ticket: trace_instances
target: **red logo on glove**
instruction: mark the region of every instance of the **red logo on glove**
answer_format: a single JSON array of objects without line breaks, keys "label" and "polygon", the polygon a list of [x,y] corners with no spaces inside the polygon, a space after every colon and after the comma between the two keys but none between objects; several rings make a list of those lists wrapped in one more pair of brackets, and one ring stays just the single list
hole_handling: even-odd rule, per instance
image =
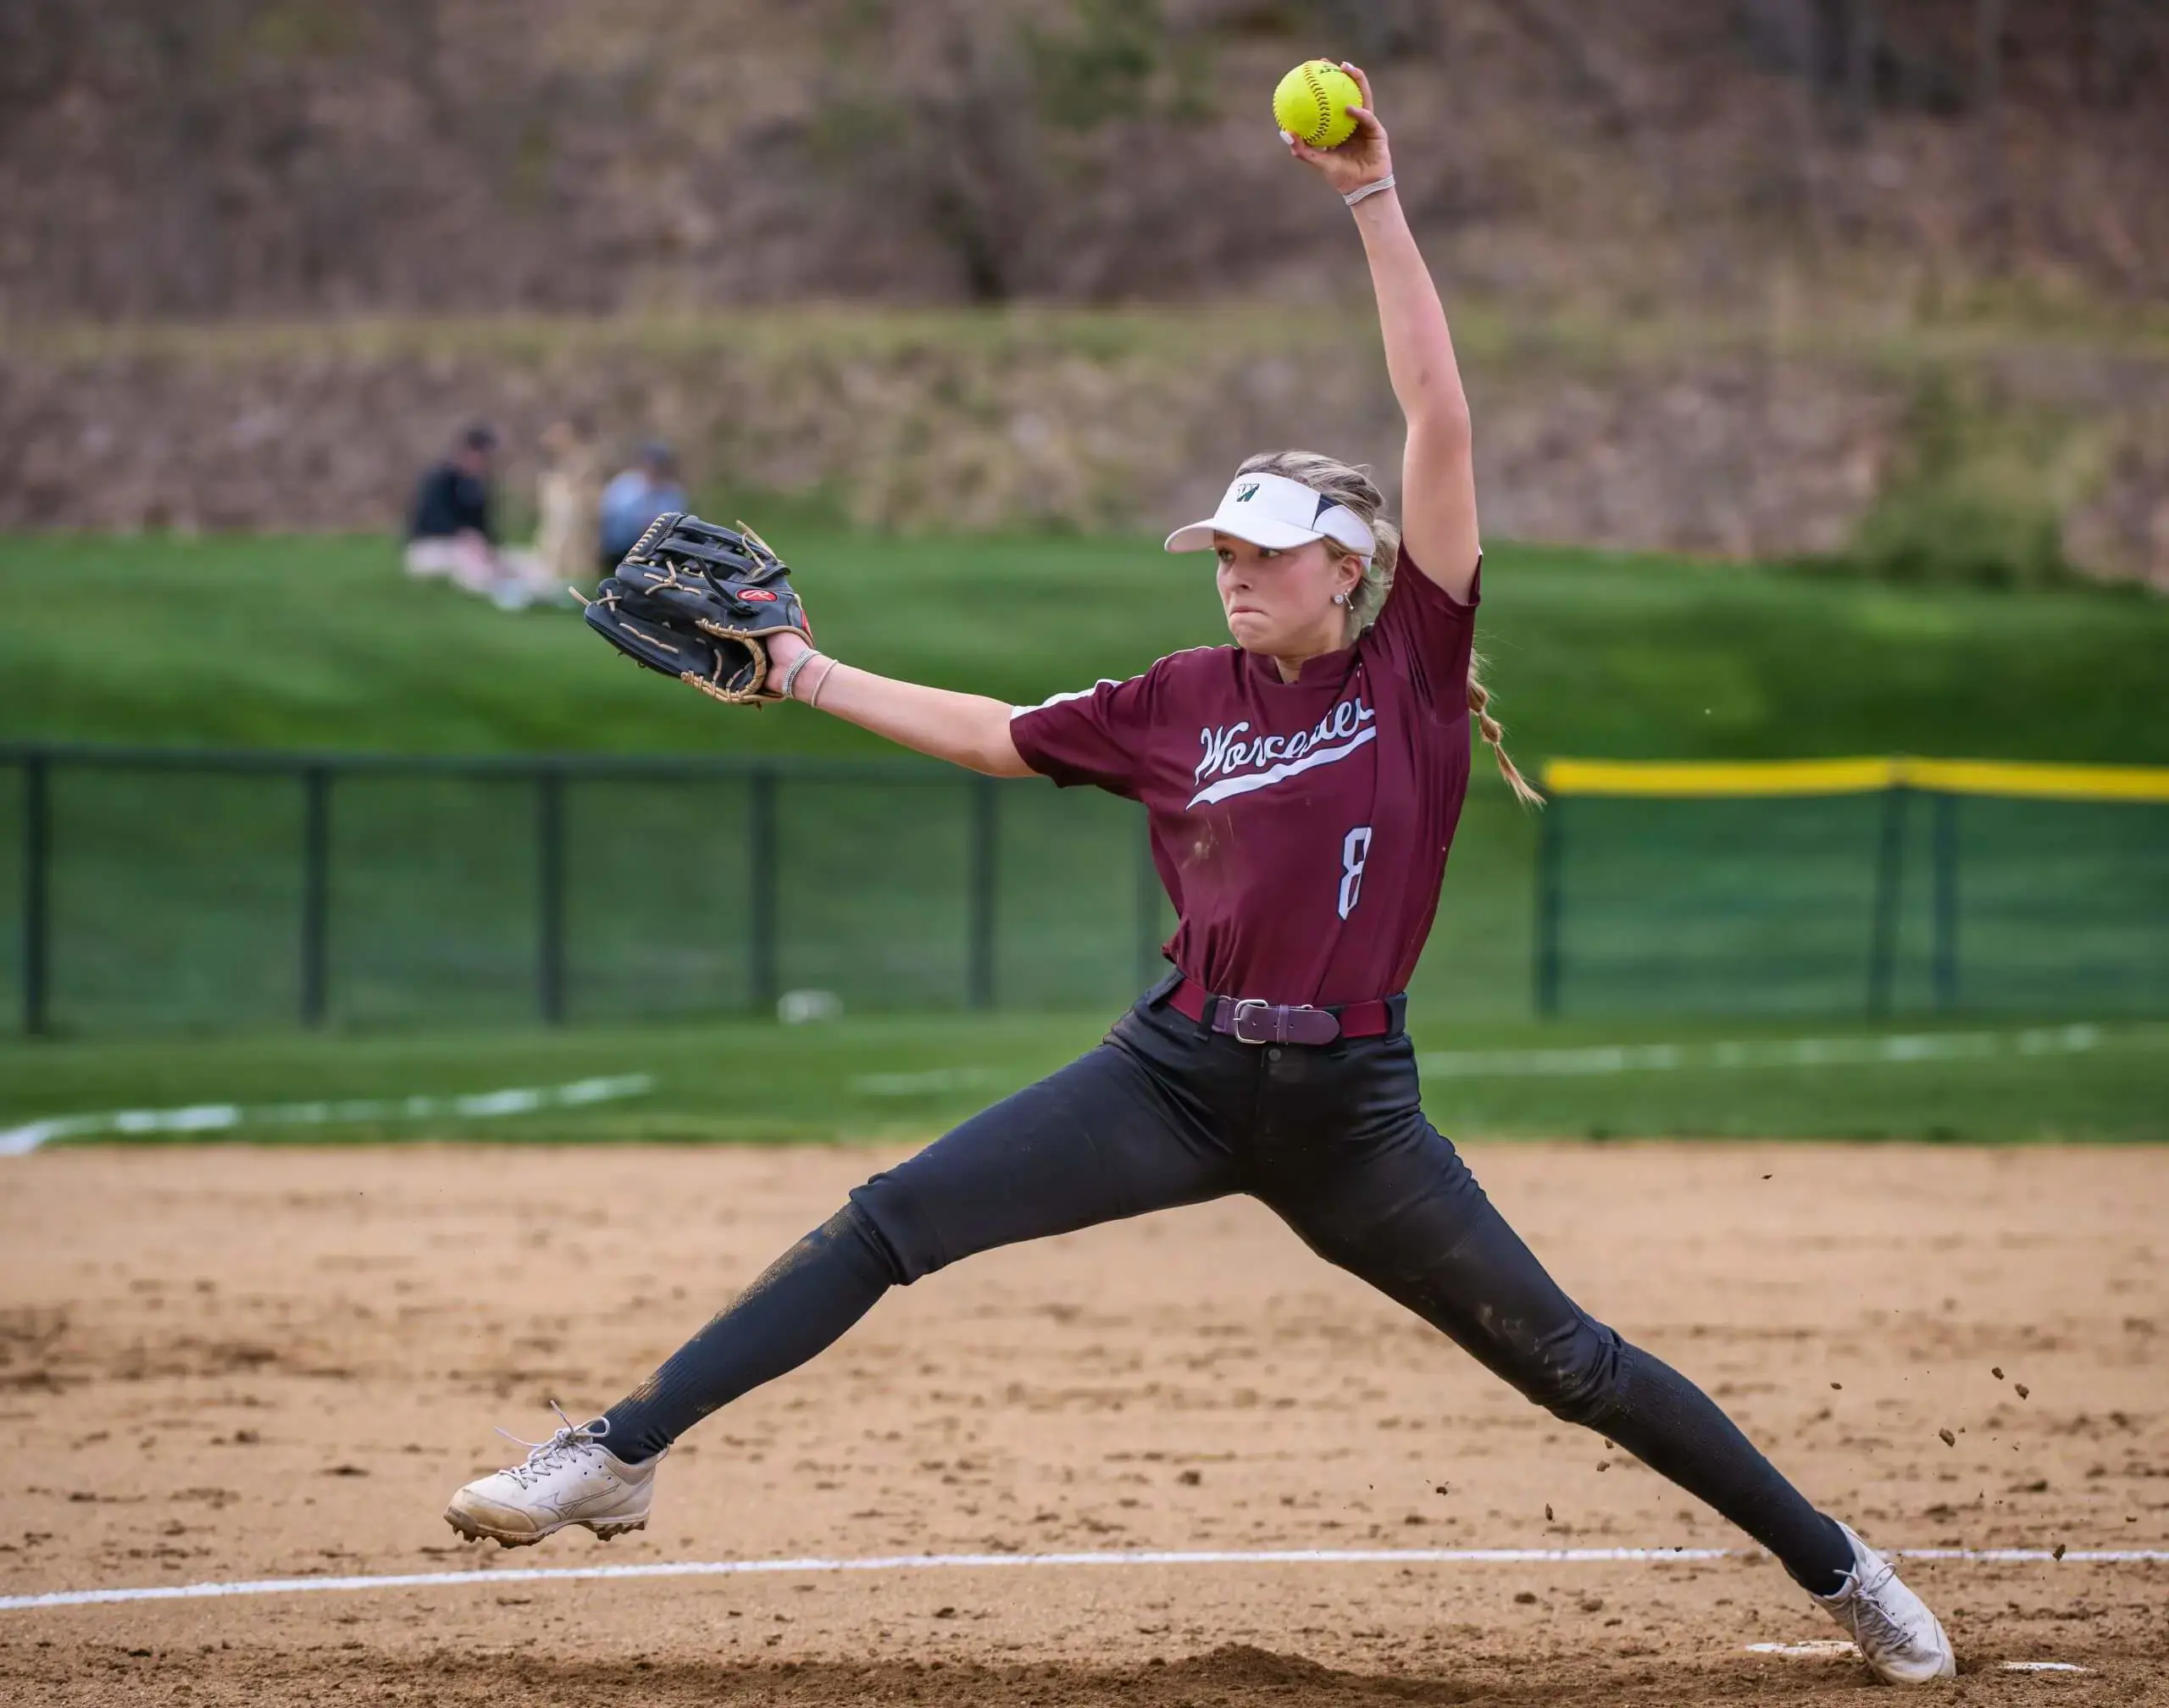
[{"label": "red logo on glove", "polygon": [[748,601],[773,602],[778,598],[777,595],[771,591],[757,589],[742,590],[739,596]]}]

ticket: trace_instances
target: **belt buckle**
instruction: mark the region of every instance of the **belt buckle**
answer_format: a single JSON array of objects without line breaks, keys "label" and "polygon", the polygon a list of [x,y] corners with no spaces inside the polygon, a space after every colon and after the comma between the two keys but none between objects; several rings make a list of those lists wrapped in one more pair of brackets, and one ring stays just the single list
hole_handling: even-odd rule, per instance
[{"label": "belt buckle", "polygon": [[1260,999],[1240,999],[1235,1003],[1231,1031],[1235,1040],[1246,1045],[1262,1045],[1276,1041],[1271,1031],[1255,1036],[1245,1031],[1244,1023],[1247,1014],[1269,1012],[1273,1006]]}]

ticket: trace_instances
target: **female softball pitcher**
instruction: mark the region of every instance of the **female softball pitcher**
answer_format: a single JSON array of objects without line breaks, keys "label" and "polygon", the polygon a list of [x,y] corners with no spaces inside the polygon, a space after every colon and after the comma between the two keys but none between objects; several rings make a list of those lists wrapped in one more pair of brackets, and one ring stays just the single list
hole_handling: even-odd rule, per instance
[{"label": "female softball pitcher", "polygon": [[1440,301],[1394,192],[1388,142],[1362,72],[1349,68],[1364,94],[1355,136],[1329,151],[1288,146],[1347,201],[1368,258],[1391,384],[1407,422],[1401,532],[1366,472],[1308,452],[1268,452],[1244,462],[1213,516],[1170,535],[1169,552],[1211,551],[1233,645],[1176,652],[1143,673],[1026,707],[886,679],[824,657],[793,634],[768,643],[790,696],[923,752],[990,774],[1096,785],[1146,805],[1157,867],[1180,914],[1168,975],[1090,1053],[869,1180],[630,1395],[588,1424],[563,1428],[519,1465],[458,1489],[446,1516],[463,1534],[522,1545],[576,1523],[606,1537],[646,1524],[657,1463],[674,1439],[712,1412],[829,1347],[888,1291],[987,1249],[1244,1191],[1262,1201],[1319,1255],[1371,1282],[1556,1416],[1607,1436],[1765,1545],[1850,1633],[1879,1678],[1915,1683],[1954,1674],[1953,1649],[1936,1617],[1855,1533],[1810,1505],[1695,1385],[1578,1307],[1548,1275],[1423,1113],[1402,992],[1430,928],[1471,766],[1471,717],[1516,792],[1534,798],[1504,751],[1472,657],[1480,557],[1467,407]]}]

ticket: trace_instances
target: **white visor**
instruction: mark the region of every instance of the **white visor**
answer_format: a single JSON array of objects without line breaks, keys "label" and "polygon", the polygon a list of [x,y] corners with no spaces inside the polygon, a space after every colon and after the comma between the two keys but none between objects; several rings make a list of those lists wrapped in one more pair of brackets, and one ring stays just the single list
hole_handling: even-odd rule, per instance
[{"label": "white visor", "polygon": [[1165,550],[1173,552],[1211,549],[1215,533],[1229,535],[1262,547],[1285,551],[1324,537],[1369,559],[1377,546],[1372,530],[1353,511],[1292,479],[1267,472],[1240,474],[1231,483],[1212,517],[1177,530],[1166,539]]}]

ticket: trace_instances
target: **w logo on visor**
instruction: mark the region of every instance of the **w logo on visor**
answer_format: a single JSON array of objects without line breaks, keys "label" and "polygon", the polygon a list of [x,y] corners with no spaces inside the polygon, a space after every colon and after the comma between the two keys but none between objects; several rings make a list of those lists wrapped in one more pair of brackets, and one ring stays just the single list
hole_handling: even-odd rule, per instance
[{"label": "w logo on visor", "polygon": [[1234,501],[1237,502],[1245,502],[1254,497],[1260,489],[1260,482],[1250,482],[1243,485],[1238,488]]}]

